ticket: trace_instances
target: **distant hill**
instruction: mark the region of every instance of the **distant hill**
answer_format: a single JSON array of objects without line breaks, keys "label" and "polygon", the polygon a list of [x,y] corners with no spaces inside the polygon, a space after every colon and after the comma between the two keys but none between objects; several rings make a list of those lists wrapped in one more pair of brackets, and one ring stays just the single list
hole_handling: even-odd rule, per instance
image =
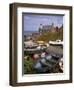
[{"label": "distant hill", "polygon": [[55,32],[49,32],[43,33],[43,34],[38,36],[36,39],[36,41],[43,41],[48,42],[50,40],[57,40],[58,39],[63,40],[63,27],[64,26],[60,27],[58,33],[57,31]]}]

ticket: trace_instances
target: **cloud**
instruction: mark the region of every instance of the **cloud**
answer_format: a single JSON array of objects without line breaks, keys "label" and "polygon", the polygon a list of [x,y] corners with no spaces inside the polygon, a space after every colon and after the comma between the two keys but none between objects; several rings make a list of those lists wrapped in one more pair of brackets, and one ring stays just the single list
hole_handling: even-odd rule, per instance
[{"label": "cloud", "polygon": [[54,23],[55,26],[61,26],[63,23],[63,16],[51,15],[35,15],[31,14],[33,15],[28,14],[24,16],[24,30],[29,31],[29,30],[32,31],[37,31],[40,24],[47,25]]}]

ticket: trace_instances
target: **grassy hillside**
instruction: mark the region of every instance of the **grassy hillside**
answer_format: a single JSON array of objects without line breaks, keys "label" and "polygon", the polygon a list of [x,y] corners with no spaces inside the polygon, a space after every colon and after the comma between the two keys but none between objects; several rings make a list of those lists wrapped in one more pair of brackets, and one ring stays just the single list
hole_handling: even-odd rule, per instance
[{"label": "grassy hillside", "polygon": [[63,28],[61,27],[59,31],[60,32],[47,32],[43,34],[36,38],[36,41],[43,41],[48,42],[50,40],[57,40],[58,39],[63,40]]}]

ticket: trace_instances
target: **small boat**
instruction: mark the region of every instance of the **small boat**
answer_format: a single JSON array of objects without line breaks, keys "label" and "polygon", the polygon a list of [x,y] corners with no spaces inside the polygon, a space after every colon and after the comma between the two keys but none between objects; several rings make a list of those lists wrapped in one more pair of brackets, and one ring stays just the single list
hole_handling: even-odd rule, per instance
[{"label": "small boat", "polygon": [[49,54],[49,55],[44,56],[46,57],[42,57],[39,59],[37,61],[34,65],[34,69],[38,71],[39,72],[46,72],[46,71],[50,72],[52,68],[55,68],[57,64],[58,62],[59,64],[59,56],[54,54],[53,56]]},{"label": "small boat", "polygon": [[57,60],[61,57],[60,56],[55,54],[52,54],[52,57]]},{"label": "small boat", "polygon": [[52,45],[56,45],[63,46],[63,41],[59,40],[55,40],[57,41],[49,41],[49,44]]}]

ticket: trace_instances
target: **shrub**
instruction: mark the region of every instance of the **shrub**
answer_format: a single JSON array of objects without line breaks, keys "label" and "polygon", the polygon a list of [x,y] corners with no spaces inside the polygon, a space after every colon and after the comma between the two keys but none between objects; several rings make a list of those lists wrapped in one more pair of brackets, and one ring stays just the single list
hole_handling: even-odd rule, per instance
[{"label": "shrub", "polygon": [[28,57],[28,58],[24,60],[24,73],[27,74],[35,73],[34,69],[33,68],[34,60],[30,57]]}]

